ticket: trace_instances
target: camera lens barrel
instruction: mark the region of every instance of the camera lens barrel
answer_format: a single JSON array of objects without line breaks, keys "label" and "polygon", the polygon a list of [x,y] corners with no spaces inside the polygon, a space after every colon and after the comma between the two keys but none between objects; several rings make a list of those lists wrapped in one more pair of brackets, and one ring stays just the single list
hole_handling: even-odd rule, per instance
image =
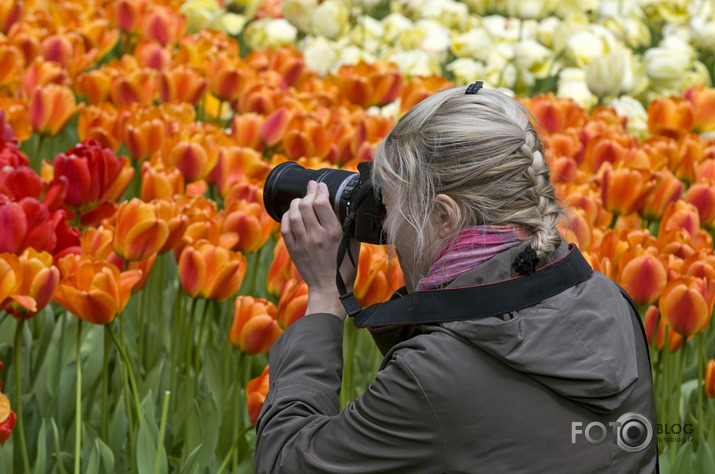
[{"label": "camera lens barrel", "polygon": [[359,173],[329,168],[314,170],[309,170],[294,162],[285,162],[275,167],[269,174],[265,182],[263,197],[266,210],[273,219],[280,222],[283,215],[290,207],[291,201],[296,198],[301,198],[305,196],[307,189],[307,183],[311,180],[325,183],[329,191],[329,198],[336,214],[342,222],[346,216],[347,202],[345,198],[350,196],[359,179]]}]

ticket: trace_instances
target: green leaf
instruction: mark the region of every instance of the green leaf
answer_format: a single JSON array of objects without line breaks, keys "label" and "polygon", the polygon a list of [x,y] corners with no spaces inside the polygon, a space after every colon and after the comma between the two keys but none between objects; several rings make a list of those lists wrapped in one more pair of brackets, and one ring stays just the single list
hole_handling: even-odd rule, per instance
[{"label": "green leaf", "polygon": [[109,473],[115,472],[114,466],[115,462],[114,454],[110,448],[101,439],[97,438],[95,442],[99,451],[101,464],[102,468],[102,472]]},{"label": "green leaf", "polygon": [[46,422],[43,418],[40,428],[38,432],[36,450],[37,448],[37,454],[36,458],[33,472],[37,474],[45,474],[47,471],[46,462],[47,458],[46,441],[47,434],[46,433]]},{"label": "green leaf", "polygon": [[87,463],[84,472],[86,474],[99,474],[100,470],[99,449],[95,442],[93,449],[91,449]]},{"label": "green leaf", "polygon": [[693,467],[693,472],[698,473],[715,473],[715,459],[713,458],[713,454],[710,449],[706,442],[700,442],[700,444],[695,457]]},{"label": "green leaf", "polygon": [[[676,473],[688,473],[693,472],[691,469],[693,458],[692,443],[685,443],[678,451],[675,457],[671,471],[671,472]],[[671,445],[671,448],[674,449],[678,445]]]},{"label": "green leaf", "polygon": [[149,423],[144,419],[139,428],[136,450],[137,469],[139,474],[152,474],[154,465],[154,461],[156,453],[156,437],[152,435],[152,431]]}]

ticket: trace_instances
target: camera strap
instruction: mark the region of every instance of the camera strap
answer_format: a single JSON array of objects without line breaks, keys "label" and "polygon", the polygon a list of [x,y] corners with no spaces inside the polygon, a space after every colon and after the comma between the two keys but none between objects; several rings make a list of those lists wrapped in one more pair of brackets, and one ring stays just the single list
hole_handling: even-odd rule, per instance
[{"label": "camera strap", "polygon": [[[575,245],[569,244],[569,251],[565,256],[542,267],[528,275],[522,275],[502,281],[467,287],[420,291],[385,302],[373,305],[353,314],[342,297],[343,303],[350,315],[354,317],[354,326],[359,327],[376,327],[392,325],[406,325],[434,323],[492,317],[526,308],[558,294],[590,278],[593,270]],[[449,311],[445,311],[445,304],[449,304]],[[352,298],[353,303],[359,307],[356,301]]]}]

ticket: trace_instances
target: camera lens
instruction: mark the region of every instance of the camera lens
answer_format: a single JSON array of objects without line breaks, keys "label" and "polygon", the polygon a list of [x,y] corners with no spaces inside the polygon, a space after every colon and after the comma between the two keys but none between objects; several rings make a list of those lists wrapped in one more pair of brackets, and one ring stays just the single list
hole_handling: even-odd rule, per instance
[{"label": "camera lens", "polygon": [[329,198],[336,214],[341,222],[346,218],[346,211],[347,201],[359,179],[359,173],[327,168],[316,170],[309,170],[294,162],[285,162],[275,167],[269,174],[265,182],[263,198],[266,210],[273,219],[280,222],[283,215],[289,208],[292,200],[296,198],[301,198],[305,196],[308,182],[312,180],[325,183],[329,191]]}]

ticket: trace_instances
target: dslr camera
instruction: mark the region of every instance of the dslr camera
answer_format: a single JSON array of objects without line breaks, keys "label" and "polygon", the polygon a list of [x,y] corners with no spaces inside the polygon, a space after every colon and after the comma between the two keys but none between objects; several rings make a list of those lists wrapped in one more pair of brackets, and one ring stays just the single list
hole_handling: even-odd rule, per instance
[{"label": "dslr camera", "polygon": [[385,244],[382,224],[386,211],[381,199],[380,187],[375,185],[372,178],[372,162],[362,162],[358,164],[358,172],[327,168],[315,170],[307,169],[294,162],[285,162],[275,167],[269,174],[265,182],[263,197],[266,210],[273,219],[280,222],[283,215],[289,208],[292,199],[305,197],[309,180],[326,183],[329,191],[329,198],[335,213],[347,234],[361,242],[373,244]]}]

